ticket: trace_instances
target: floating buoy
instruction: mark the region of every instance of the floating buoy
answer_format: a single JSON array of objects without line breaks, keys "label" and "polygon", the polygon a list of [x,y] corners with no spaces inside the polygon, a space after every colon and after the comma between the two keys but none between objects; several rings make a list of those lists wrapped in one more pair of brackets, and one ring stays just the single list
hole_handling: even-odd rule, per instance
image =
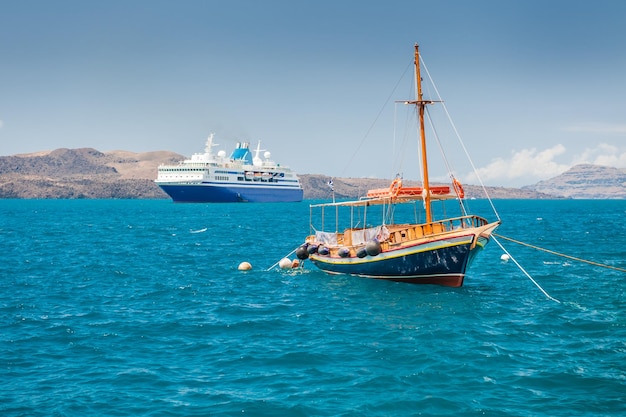
[{"label": "floating buoy", "polygon": [[248,262],[241,262],[238,267],[238,270],[243,271],[251,270],[252,268],[251,264]]},{"label": "floating buoy", "polygon": [[292,268],[298,268],[300,265],[300,263],[298,259],[294,259],[292,264]]},{"label": "floating buoy", "polygon": [[503,262],[508,262],[510,258],[511,257],[507,254],[502,254],[500,258]]},{"label": "floating buoy", "polygon": [[288,269],[292,267],[292,262],[291,260],[287,258],[284,258],[279,261],[279,267],[282,269]]}]

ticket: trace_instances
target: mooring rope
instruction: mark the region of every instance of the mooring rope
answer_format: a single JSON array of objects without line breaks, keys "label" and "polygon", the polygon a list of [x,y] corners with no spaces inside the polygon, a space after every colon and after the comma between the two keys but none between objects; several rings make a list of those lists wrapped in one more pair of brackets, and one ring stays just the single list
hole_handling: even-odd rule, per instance
[{"label": "mooring rope", "polygon": [[279,259],[279,261],[278,261],[266,270],[267,271],[269,271],[278,265],[282,259],[289,257],[292,254],[297,250],[299,246],[298,246],[291,251],[291,252]]},{"label": "mooring rope", "polygon": [[587,263],[592,265],[617,270],[622,272],[626,272],[626,269],[621,268],[595,262],[583,259],[560,253],[523,242],[507,237],[497,234],[493,234],[493,235],[520,245],[526,246],[531,248],[549,253],[555,255],[574,260],[581,262]]},{"label": "mooring rope", "polygon": [[498,245],[509,257],[517,266],[531,281],[547,298],[558,303],[562,303],[561,302],[548,294],[530,275],[517,261],[503,246],[496,238],[494,233],[492,236],[494,240]]}]

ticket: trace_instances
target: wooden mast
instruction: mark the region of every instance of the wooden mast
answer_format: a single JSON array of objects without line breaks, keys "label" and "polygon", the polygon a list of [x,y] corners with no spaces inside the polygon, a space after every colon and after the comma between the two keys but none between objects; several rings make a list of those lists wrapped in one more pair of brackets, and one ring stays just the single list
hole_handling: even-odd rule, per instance
[{"label": "wooden mast", "polygon": [[431,197],[428,172],[427,153],[425,133],[424,114],[426,104],[431,104],[431,101],[424,101],[421,86],[421,79],[418,44],[415,44],[415,74],[416,78],[417,100],[413,103],[417,105],[419,119],[420,141],[421,149],[423,184],[423,192],[425,207],[426,223],[432,223]]}]

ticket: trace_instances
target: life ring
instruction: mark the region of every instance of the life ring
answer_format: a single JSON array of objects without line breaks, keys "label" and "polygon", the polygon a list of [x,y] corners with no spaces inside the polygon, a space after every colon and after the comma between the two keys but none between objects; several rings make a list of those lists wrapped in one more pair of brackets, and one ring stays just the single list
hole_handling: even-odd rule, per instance
[{"label": "life ring", "polygon": [[390,186],[389,190],[389,194],[394,198],[397,197],[402,187],[402,180],[399,178],[395,178],[397,179],[394,179]]},{"label": "life ring", "polygon": [[464,190],[462,185],[455,177],[453,180],[453,184],[456,192],[459,198],[462,199],[464,198]]}]

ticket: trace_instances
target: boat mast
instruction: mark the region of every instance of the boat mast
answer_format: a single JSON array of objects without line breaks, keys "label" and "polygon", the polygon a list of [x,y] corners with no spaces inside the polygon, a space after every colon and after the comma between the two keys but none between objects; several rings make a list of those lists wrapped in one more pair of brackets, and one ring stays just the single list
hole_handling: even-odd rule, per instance
[{"label": "boat mast", "polygon": [[428,171],[427,154],[424,118],[425,106],[432,103],[432,101],[424,101],[422,92],[418,44],[415,44],[415,67],[416,85],[417,93],[416,91],[417,100],[413,102],[417,107],[419,118],[420,141],[421,149],[423,184],[423,192],[425,207],[426,222],[431,224],[432,220],[431,200]]}]

